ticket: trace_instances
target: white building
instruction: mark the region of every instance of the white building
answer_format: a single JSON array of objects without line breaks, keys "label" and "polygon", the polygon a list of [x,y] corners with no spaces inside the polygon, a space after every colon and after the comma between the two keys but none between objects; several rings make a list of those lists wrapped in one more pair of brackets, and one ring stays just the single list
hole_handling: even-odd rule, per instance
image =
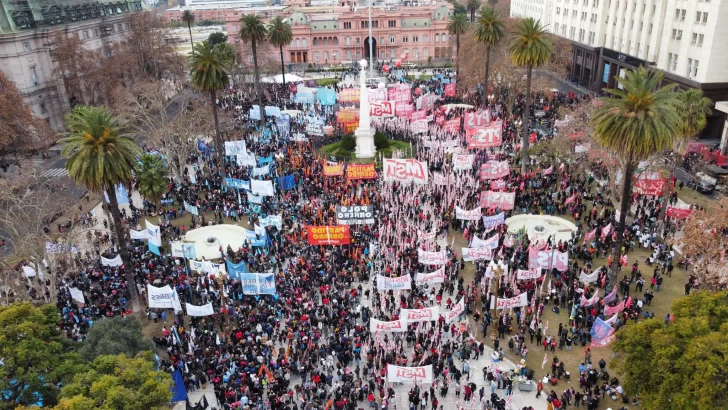
[{"label": "white building", "polygon": [[51,38],[59,31],[64,30],[69,36],[74,35],[83,40],[87,48],[95,50],[108,46],[112,42],[120,41],[129,28],[124,21],[127,14],[142,9],[141,0],[102,1],[82,0],[32,0],[26,1],[0,0],[0,69],[14,82],[35,115],[46,120],[54,130],[61,130],[65,127],[63,117],[69,106],[69,97],[64,95],[57,82],[52,76],[54,67],[51,57]]},{"label": "white building", "polygon": [[532,18],[535,20],[540,20],[541,24],[550,30],[551,21],[552,15],[551,11],[552,3],[556,0],[511,0],[510,17],[515,18]]},{"label": "white building", "polygon": [[[728,0],[553,0],[551,8],[551,20],[550,31],[571,40],[573,44],[573,59],[570,76],[581,85],[597,92],[604,87],[612,88],[618,85],[614,77],[623,74],[624,70],[640,66],[655,67],[666,72],[666,80],[679,83],[681,87],[693,87],[702,89],[706,95],[715,101],[728,99],[728,24]],[[716,136],[721,134],[723,113],[717,112],[704,133]]]}]

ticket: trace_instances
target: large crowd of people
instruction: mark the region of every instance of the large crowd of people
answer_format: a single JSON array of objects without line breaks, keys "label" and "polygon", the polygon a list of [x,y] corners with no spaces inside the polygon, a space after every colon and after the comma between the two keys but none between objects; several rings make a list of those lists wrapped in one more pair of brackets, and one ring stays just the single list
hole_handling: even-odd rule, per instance
[{"label": "large crowd of people", "polygon": [[[444,409],[440,402],[453,390],[459,409],[514,409],[511,401],[518,384],[532,378],[543,407],[559,409],[574,405],[595,409],[606,396],[627,400],[618,379],[609,376],[605,362],[591,363],[592,328],[598,319],[617,329],[649,315],[650,304],[676,263],[671,247],[655,241],[656,217],[664,205],[659,197],[636,196],[615,283],[610,283],[606,265],[596,266],[596,258],[611,258],[617,222],[607,187],[574,164],[552,163],[533,157],[526,173],[520,173],[518,147],[523,97],[511,108],[498,101],[453,106],[447,85],[455,79],[452,70],[440,70],[429,79],[411,81],[393,71],[387,81],[409,87],[412,104],[424,95],[434,95],[434,104],[420,108],[432,121],[425,135],[413,132],[406,117],[378,118],[373,123],[386,137],[412,143],[412,158],[427,164],[428,180],[412,184],[390,180],[379,168],[375,179],[350,179],[347,174],[327,175],[326,169],[340,165],[319,154],[317,149],[347,133],[337,121],[335,106],[299,101],[295,86],[265,83],[262,103],[293,112],[287,133],[280,130],[274,117],[250,118],[255,101],[250,85],[231,86],[217,102],[229,118],[227,138],[245,141],[247,155],[257,159],[255,165],[241,165],[236,156],[227,156],[222,170],[210,149],[190,155],[183,180],[169,179],[169,192],[159,207],[151,203],[132,204],[124,219],[132,230],[144,229],[145,219],[160,227],[163,244],[159,255],[149,250],[144,240],[133,240],[121,267],[102,262],[116,257],[114,250],[80,253],[76,267],[62,266],[65,276],[59,284],[58,307],[63,319],[60,325],[67,336],[81,341],[95,321],[109,316],[132,314],[132,291],[146,304],[148,286],[174,288],[182,301],[197,306],[212,303],[215,314],[199,317],[141,306],[149,319],[163,324],[154,340],[161,357],[161,369],[180,372],[189,391],[213,385],[217,409],[321,409],[396,408],[400,385],[388,379],[387,366],[431,366],[433,382],[406,385],[409,410]],[[187,231],[203,226],[238,223],[256,231],[257,238],[220,250],[216,262],[246,267],[247,272],[274,273],[274,295],[251,295],[234,275],[196,271],[182,258],[172,256],[169,242],[181,240]],[[568,240],[537,239],[507,231],[504,219],[516,213],[564,216],[574,221],[577,229]],[[348,240],[332,245],[311,244],[307,227],[338,226],[337,206],[373,206],[374,223],[349,225]],[[465,133],[467,114],[485,111],[491,123],[502,122],[502,143],[497,147],[468,149]],[[557,108],[589,97],[554,92],[534,94],[540,121],[533,129],[535,142],[549,137]],[[243,181],[270,181],[275,193],[263,197],[225,183],[227,178]],[[402,322],[402,309],[434,308],[440,313],[430,321]],[[506,160],[510,168],[498,179],[481,179],[481,165]],[[580,368],[566,368],[555,354],[574,349],[584,352]],[[515,192],[513,203],[482,203],[482,191]],[[552,354],[551,369],[527,369],[526,357],[543,353]],[[566,311],[557,330],[542,319],[543,310]],[[411,278],[404,289],[381,288],[378,278]],[[568,255],[565,264],[539,264],[539,253]],[[373,322],[398,322],[406,326],[400,331],[371,331]],[[651,249],[647,265],[628,258],[635,247]],[[333,127],[329,136],[309,133],[310,121]],[[494,309],[496,301],[511,300],[525,294],[525,303]],[[466,257],[464,249],[490,248],[490,256]],[[83,290],[87,303],[80,308],[67,289]],[[454,165],[457,154],[473,154],[465,166]],[[460,211],[480,208],[476,218],[461,218]],[[504,356],[519,364],[512,369],[498,365]],[[574,381],[567,389],[556,388],[555,383],[564,378]],[[470,362],[484,358],[488,364],[476,372]],[[196,205],[199,215],[187,213],[184,203]],[[280,215],[283,224],[262,223]],[[442,277],[434,281],[420,280],[428,274]],[[522,280],[517,277],[525,271],[537,272]],[[138,289],[128,289],[130,277]],[[281,179],[293,176],[293,185]]]}]

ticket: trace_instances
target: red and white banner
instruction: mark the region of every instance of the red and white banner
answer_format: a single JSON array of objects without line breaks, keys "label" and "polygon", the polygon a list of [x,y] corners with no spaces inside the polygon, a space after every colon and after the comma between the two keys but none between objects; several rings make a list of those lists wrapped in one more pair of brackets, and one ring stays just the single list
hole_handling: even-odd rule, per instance
[{"label": "red and white banner", "polygon": [[399,84],[394,87],[388,89],[388,100],[404,103],[411,103],[411,90],[408,84]]},{"label": "red and white banner", "polygon": [[482,128],[487,126],[491,123],[490,110],[488,109],[486,110],[480,110],[476,112],[469,112],[465,113],[465,130],[471,129]]},{"label": "red and white banner", "polygon": [[370,333],[383,332],[407,332],[407,323],[403,320],[401,318],[398,320],[386,322],[387,321],[381,321],[371,318],[370,321]]},{"label": "red and white banner", "polygon": [[396,112],[396,116],[399,117],[406,118],[410,118],[412,113],[414,112],[414,108],[412,104],[402,102],[398,102],[397,101],[395,110]]},{"label": "red and white banner", "polygon": [[613,307],[608,305],[604,307],[604,313],[605,317],[622,311],[624,309],[625,305],[625,300],[622,300],[620,303]]},{"label": "red and white banner", "polygon": [[377,285],[378,290],[411,290],[411,276],[408,274],[400,277],[392,278],[394,277],[387,277],[380,275],[376,275]]},{"label": "red and white banner", "polygon": [[442,127],[443,131],[453,134],[458,134],[460,131],[460,119],[461,118],[458,117],[445,121]]},{"label": "red and white banner", "polygon": [[393,117],[395,114],[395,107],[396,103],[393,101],[382,101],[378,102],[374,102],[370,104],[370,115],[373,117]]},{"label": "red and white banner", "polygon": [[426,120],[427,116],[427,112],[423,110],[417,110],[419,111],[414,111],[410,117],[410,121]]},{"label": "red and white banner", "polygon": [[595,292],[593,296],[591,298],[587,299],[585,297],[583,293],[582,294],[580,299],[580,303],[582,307],[586,307],[595,305],[598,302],[599,298],[598,292]]},{"label": "red and white banner", "polygon": [[434,307],[419,309],[400,309],[400,320],[404,320],[407,324],[411,323],[420,322],[434,321],[439,319],[439,307],[435,306]]},{"label": "red and white banner", "polygon": [[669,205],[666,211],[666,216],[678,219],[682,219],[687,218],[689,217],[691,213],[691,209],[687,208],[678,208],[670,206]]},{"label": "red and white banner", "polygon": [[424,251],[418,248],[418,262],[427,265],[443,265],[447,264],[447,255],[445,251],[436,252]]},{"label": "red and white banner", "polygon": [[482,240],[475,235],[471,243],[471,248],[489,248],[495,250],[498,246],[500,236],[501,235],[497,234],[487,239]]},{"label": "red and white banner", "polygon": [[436,231],[427,232],[419,231],[418,229],[418,239],[423,242],[435,240],[436,236]]},{"label": "red and white banner", "polygon": [[465,307],[464,296],[459,301],[459,302],[452,306],[452,309],[446,313],[445,318],[446,323],[450,323],[459,317],[460,315],[465,313]]},{"label": "red and white banner", "polygon": [[446,84],[444,90],[444,96],[447,97],[455,97],[457,93],[456,82],[451,82],[453,83]]},{"label": "red and white banner", "polygon": [[634,182],[633,187],[633,192],[636,194],[650,196],[659,196],[663,194],[664,190],[667,186],[667,179],[639,179]]},{"label": "red and white banner", "polygon": [[544,175],[548,175],[552,173],[553,171],[553,165],[548,168],[543,170],[542,173]]},{"label": "red and white banner", "polygon": [[527,293],[525,292],[517,296],[512,298],[502,299],[504,298],[498,298],[496,302],[496,310],[511,308],[527,306],[528,302]]},{"label": "red and white banner", "polygon": [[482,207],[478,207],[471,210],[465,210],[461,208],[456,206],[455,208],[456,212],[456,219],[474,221],[478,220],[482,217],[481,208]]},{"label": "red and white banner", "polygon": [[495,121],[488,126],[480,128],[466,129],[466,140],[468,145],[468,149],[478,149],[502,146],[502,121]]},{"label": "red and white banner", "polygon": [[467,262],[486,259],[487,260],[493,260],[493,250],[488,247],[484,248],[462,248],[463,261]]},{"label": "red and white banner", "polygon": [[426,133],[428,130],[429,125],[427,120],[416,120],[418,121],[414,121],[410,122],[410,131],[414,134],[419,134]]},{"label": "red and white banner", "polygon": [[350,233],[349,226],[343,225],[337,226],[307,226],[307,237],[309,245],[348,245],[350,242]]},{"label": "red and white banner", "polygon": [[602,240],[606,239],[611,232],[612,230],[612,225],[611,223],[601,229],[601,236]]},{"label": "red and white banner", "polygon": [[530,246],[529,251],[529,268],[537,268],[551,270],[549,269],[555,268],[561,272],[568,270],[568,252],[562,252],[551,250],[538,250]]},{"label": "red and white banner", "polygon": [[388,96],[387,93],[387,89],[383,88],[378,88],[374,89],[368,89],[367,91],[370,104],[382,101],[386,101]]},{"label": "red and white banner", "polygon": [[519,280],[528,280],[537,279],[541,277],[541,269],[539,268],[534,268],[527,270],[523,270],[519,269],[517,272],[517,277],[515,277]]},{"label": "red and white banner", "polygon": [[498,208],[502,210],[510,210],[514,209],[515,199],[515,192],[505,192],[485,191],[481,193],[481,207],[487,208],[494,207]]},{"label": "red and white banner", "polygon": [[590,232],[586,232],[584,240],[585,244],[587,241],[593,240],[596,236],[597,227]]},{"label": "red and white banner", "polygon": [[510,166],[508,161],[490,161],[481,165],[480,174],[481,180],[495,179],[499,179],[509,175],[510,171]]},{"label": "red and white banner", "polygon": [[565,200],[564,204],[567,205],[572,203],[575,202],[576,198],[576,193],[575,193],[570,196],[570,197]]},{"label": "red and white banner", "polygon": [[389,182],[394,181],[405,183],[412,182],[418,184],[425,184],[428,180],[428,167],[427,162],[418,161],[413,159],[392,159],[384,158],[384,180]]},{"label": "red and white banner", "polygon": [[436,271],[429,273],[417,273],[415,278],[416,284],[430,284],[443,283],[445,280],[445,267],[443,266]]},{"label": "red and white banner", "polygon": [[387,364],[387,382],[392,383],[414,383],[431,384],[433,381],[433,374],[432,365],[417,367],[404,367]]},{"label": "red and white banner", "polygon": [[493,190],[502,190],[506,189],[506,181],[502,179],[497,179],[499,180],[492,180],[490,183],[490,189]]},{"label": "red and white banner", "polygon": [[474,154],[454,154],[452,159],[453,165],[453,170],[468,170],[472,169],[474,158]]}]

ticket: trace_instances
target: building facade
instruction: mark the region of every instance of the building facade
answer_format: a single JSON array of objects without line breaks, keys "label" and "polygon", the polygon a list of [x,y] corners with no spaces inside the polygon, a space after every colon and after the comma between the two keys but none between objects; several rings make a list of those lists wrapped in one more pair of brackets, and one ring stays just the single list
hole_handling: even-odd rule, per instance
[{"label": "building facade", "polygon": [[0,70],[14,82],[35,115],[46,120],[55,131],[64,129],[64,115],[70,105],[57,81],[53,77],[54,64],[51,57],[51,39],[60,30],[71,36],[78,36],[89,49],[97,50],[107,46],[111,42],[120,42],[128,28],[124,20],[126,14],[142,9],[141,0],[111,1],[98,2],[89,0],[59,1],[30,1],[0,0]]},{"label": "building facade", "polygon": [[[453,49],[446,26],[452,11],[452,6],[444,2],[427,5],[414,6],[396,5],[374,5],[371,12],[372,28],[371,41],[369,36],[369,9],[354,4],[340,3],[336,6],[310,7],[291,6],[281,13],[292,24],[293,42],[284,49],[284,61],[288,64],[303,64],[328,65],[349,64],[354,61],[369,57],[369,41],[372,42],[373,57],[380,61],[396,61],[402,54],[407,53],[409,62],[422,64],[432,61],[440,62],[453,58]],[[244,48],[237,35],[239,29],[239,21],[247,9],[242,9],[227,17],[226,23],[229,39],[240,51]],[[270,50],[277,60],[278,50]],[[242,57],[251,61],[253,56]]]},{"label": "building facade", "polygon": [[535,20],[539,20],[543,26],[549,27],[551,23],[551,7],[554,0],[511,0],[510,17],[515,18],[532,18]]},{"label": "building facade", "polygon": [[[602,89],[620,87],[615,77],[624,76],[624,71],[642,66],[664,70],[667,82],[673,82],[684,88],[692,87],[702,89],[705,95],[716,101],[728,100],[728,27],[720,23],[728,18],[728,0],[698,0],[690,2],[682,0],[552,0],[550,31],[571,40],[573,45],[572,63],[570,76],[573,81],[596,92]],[[703,135],[717,136],[722,133],[725,114],[715,110]]]}]

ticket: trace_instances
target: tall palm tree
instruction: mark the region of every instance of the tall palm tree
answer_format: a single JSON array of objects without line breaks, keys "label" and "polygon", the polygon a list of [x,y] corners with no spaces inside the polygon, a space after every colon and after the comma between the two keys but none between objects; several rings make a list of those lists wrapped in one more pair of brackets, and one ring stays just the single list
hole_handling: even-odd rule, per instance
[{"label": "tall palm tree", "polygon": [[707,126],[707,117],[712,111],[713,103],[711,99],[704,96],[702,90],[692,88],[678,92],[677,98],[682,104],[678,113],[681,118],[681,134],[687,140],[694,138]]},{"label": "tall palm tree", "polygon": [[459,75],[459,64],[460,60],[459,56],[460,44],[460,36],[468,31],[468,23],[467,18],[465,14],[457,13],[452,14],[449,23],[448,21],[447,29],[450,35],[454,35],[456,38],[456,78],[460,78]]},{"label": "tall palm tree", "polygon": [[486,47],[486,55],[485,76],[483,86],[483,96],[482,103],[485,104],[488,91],[488,85],[490,56],[491,48],[498,44],[504,37],[505,24],[503,20],[493,7],[488,6],[481,9],[477,22],[475,32],[475,39],[480,42],[484,43]]},{"label": "tall palm tree", "polygon": [[126,231],[123,227],[115,187],[121,184],[128,186],[132,180],[132,172],[142,151],[131,136],[127,134],[117,118],[107,111],[105,107],[76,106],[66,117],[67,134],[59,141],[64,144],[61,155],[67,160],[66,167],[71,178],[77,183],[92,192],[98,193],[105,192],[109,200],[109,206],[122,258],[128,263],[126,244]]},{"label": "tall palm tree", "polygon": [[283,84],[286,84],[285,77],[285,70],[283,52],[283,47],[286,46],[292,42],[293,38],[291,25],[279,16],[278,16],[271,20],[267,29],[268,33],[268,41],[272,44],[279,47],[282,76]]},{"label": "tall palm tree", "polygon": [[670,149],[677,138],[680,138],[682,124],[678,110],[682,108],[677,93],[671,92],[676,85],[672,84],[658,89],[658,87],[665,74],[661,71],[651,72],[641,67],[633,71],[626,71],[624,78],[617,78],[623,89],[604,89],[611,96],[600,99],[604,104],[596,110],[591,120],[594,126],[594,136],[601,145],[615,153],[622,160],[623,172],[622,191],[620,201],[620,215],[616,230],[616,241],[610,269],[610,284],[615,287],[616,267],[620,258],[626,217],[630,207],[633,177],[639,161],[645,159],[654,154]]},{"label": "tall palm tree", "polygon": [[151,202],[157,204],[168,190],[167,175],[167,167],[163,158],[157,155],[147,154],[143,154],[136,168],[137,189],[142,196]]},{"label": "tall palm tree", "polygon": [[253,57],[254,69],[254,85],[258,104],[260,112],[260,116],[261,126],[263,126],[265,121],[264,109],[262,103],[260,88],[259,69],[258,65],[257,46],[267,38],[267,29],[258,15],[254,14],[247,14],[240,19],[241,27],[239,36],[243,42],[250,42]]},{"label": "tall palm tree", "polygon": [[472,24],[475,20],[475,15],[476,11],[480,8],[481,4],[480,0],[468,0],[467,5],[466,3],[466,8],[470,14],[470,21]]},{"label": "tall palm tree", "polygon": [[523,132],[521,152],[522,154],[522,173],[525,173],[528,161],[529,131],[529,125],[532,72],[534,67],[537,67],[545,63],[550,59],[552,48],[548,33],[541,25],[540,20],[535,20],[532,18],[527,18],[522,20],[517,24],[513,39],[510,46],[509,51],[513,63],[519,66],[527,67],[527,78],[525,102],[522,121]]},{"label": "tall palm tree", "polygon": [[233,63],[234,51],[229,43],[219,43],[212,47],[208,41],[204,41],[199,43],[195,46],[194,51],[189,57],[189,64],[191,68],[190,75],[190,83],[200,91],[209,92],[215,126],[215,150],[217,154],[218,166],[223,174],[225,167],[224,160],[224,148],[220,132],[217,110],[217,99],[216,95],[217,91],[228,86],[230,81],[229,72]]},{"label": "tall palm tree", "polygon": [[185,10],[183,13],[181,20],[187,25],[189,33],[191,43],[191,47],[192,47],[194,51],[194,45],[192,36],[191,31],[191,26],[195,21],[195,17],[193,13],[189,10]]}]

